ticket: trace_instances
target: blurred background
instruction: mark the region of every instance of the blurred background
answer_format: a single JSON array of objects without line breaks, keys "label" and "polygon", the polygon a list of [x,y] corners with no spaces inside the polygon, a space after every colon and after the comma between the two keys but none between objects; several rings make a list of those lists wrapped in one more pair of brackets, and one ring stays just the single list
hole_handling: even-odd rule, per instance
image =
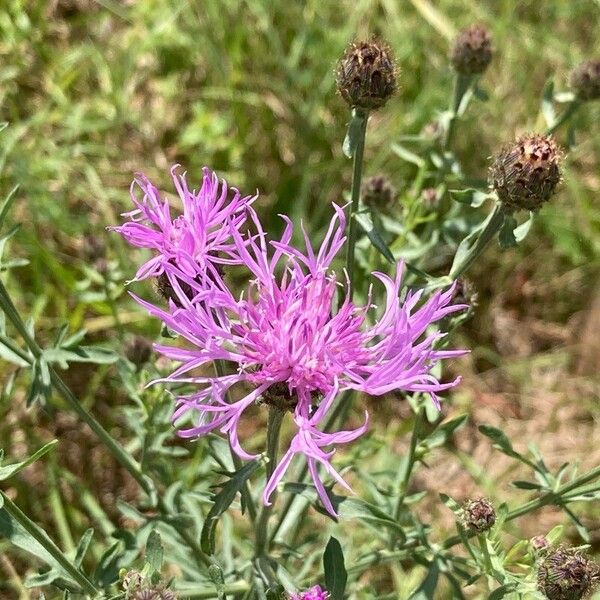
[{"label": "blurred background", "polygon": [[[144,171],[158,187],[172,194],[169,166],[179,162],[187,171],[192,186],[198,184],[204,164],[245,193],[261,192],[259,209],[272,233],[280,231],[278,212],[305,219],[316,238],[329,219],[331,201],[341,201],[350,184],[350,164],[341,151],[349,111],[335,90],[335,63],[351,39],[375,34],[387,40],[400,67],[400,92],[370,120],[366,156],[366,175],[385,172],[401,192],[396,211],[402,217],[402,196],[409,194],[416,167],[393,153],[390,145],[404,135],[419,133],[450,101],[453,82],[447,54],[456,31],[475,22],[485,23],[493,33],[496,55],[482,82],[490,97],[487,102],[474,101],[458,128],[454,146],[466,173],[485,179],[489,156],[518,134],[541,129],[540,101],[545,82],[552,77],[558,90],[567,89],[568,72],[581,61],[599,54],[600,1],[471,0],[211,1],[154,0],[4,0],[0,8],[0,119],[10,124],[0,135],[0,198],[19,183],[12,219],[23,224],[3,257],[30,261],[4,276],[23,313],[34,317],[39,338],[47,343],[61,324],[88,331],[88,339],[120,351],[135,332],[154,340],[159,328],[125,293],[124,281],[132,276],[142,257],[104,227],[120,222],[119,213],[129,209],[129,187],[134,171]],[[510,487],[514,465],[492,453],[475,428],[483,422],[503,427],[521,450],[534,440],[552,467],[571,460],[586,468],[599,463],[600,274],[600,102],[589,103],[579,112],[576,144],[566,155],[562,190],[542,211],[524,245],[503,252],[493,243],[469,275],[479,296],[474,316],[460,331],[456,344],[472,348],[472,354],[454,367],[466,377],[446,404],[445,413],[470,412],[471,420],[429,470],[420,470],[414,485],[461,496],[473,492],[512,502],[519,492]],[[29,469],[14,486],[29,490],[22,509],[52,528],[61,528],[45,511],[57,492],[75,505],[71,517],[85,523],[89,508],[52,478],[68,480],[66,472],[86,481],[103,510],[113,512],[115,499],[135,496],[135,488],[88,432],[66,413],[26,410],[27,377],[9,379],[14,368],[0,361],[0,385],[12,387],[0,400],[0,444],[10,456],[20,456],[49,438],[61,436],[50,477],[43,469]],[[78,365],[64,375],[77,394],[116,435],[121,435],[124,396],[112,367]],[[386,402],[371,410],[384,438],[402,453],[406,443],[406,404]],[[517,524],[523,535],[537,534],[564,518],[549,508],[537,519]],[[599,508],[588,504],[582,517],[595,549],[600,549]],[[453,520],[448,510],[438,507],[440,519]]]}]

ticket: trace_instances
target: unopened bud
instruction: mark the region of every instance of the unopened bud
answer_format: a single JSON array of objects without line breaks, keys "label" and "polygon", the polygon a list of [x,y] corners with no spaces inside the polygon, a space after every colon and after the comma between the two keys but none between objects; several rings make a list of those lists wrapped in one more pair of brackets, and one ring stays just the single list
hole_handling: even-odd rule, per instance
[{"label": "unopened bud", "polygon": [[600,99],[600,59],[590,59],[577,66],[571,73],[569,81],[571,86],[580,100],[586,101]]},{"label": "unopened bud", "polygon": [[487,68],[492,60],[493,54],[492,39],[490,33],[486,27],[479,24],[475,24],[461,31],[456,38],[451,53],[451,61],[454,68],[458,73],[469,76],[483,73]]},{"label": "unopened bud", "polygon": [[389,50],[383,43],[376,40],[356,43],[351,45],[338,65],[336,74],[337,88],[340,94],[352,108],[356,107],[368,110],[373,110],[383,106],[396,90],[396,69]]},{"label": "unopened bud", "polygon": [[550,600],[579,600],[585,597],[592,589],[597,579],[598,567],[575,549],[569,548],[559,548],[546,556],[539,565],[537,580],[538,589]]},{"label": "unopened bud", "polygon": [[561,152],[551,137],[542,135],[531,135],[519,138],[515,144],[502,150],[495,159],[490,169],[490,184],[497,193],[500,200],[509,210],[516,210],[520,209],[534,211],[538,209],[553,196],[561,179],[560,166]]},{"label": "unopened bud", "polygon": [[462,520],[465,527],[477,533],[482,533],[490,529],[496,523],[496,515],[494,507],[489,500],[482,498],[477,499],[471,499],[466,501],[462,508]]},{"label": "unopened bud", "polygon": [[440,197],[437,188],[433,187],[429,187],[422,190],[421,194],[421,198],[423,205],[428,212],[433,212],[437,210],[439,206],[440,202]]},{"label": "unopened bud", "polygon": [[396,189],[389,179],[383,175],[376,175],[368,178],[364,181],[362,188],[362,198],[364,203],[368,206],[374,209],[390,207],[396,199],[397,195]]}]

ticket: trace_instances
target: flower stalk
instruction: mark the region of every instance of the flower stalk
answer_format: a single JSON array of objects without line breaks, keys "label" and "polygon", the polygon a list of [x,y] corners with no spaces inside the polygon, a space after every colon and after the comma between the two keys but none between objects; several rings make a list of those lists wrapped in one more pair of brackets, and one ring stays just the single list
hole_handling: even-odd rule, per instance
[{"label": "flower stalk", "polygon": [[566,123],[571,120],[578,110],[582,103],[581,99],[576,97],[568,103],[563,111],[555,121],[546,129],[545,134],[550,135],[554,133]]},{"label": "flower stalk", "polygon": [[355,261],[355,248],[357,233],[357,224],[355,216],[359,209],[359,205],[361,189],[365,142],[367,125],[369,113],[365,110],[355,108],[352,112],[352,120],[348,129],[348,139],[350,148],[352,153],[353,163],[351,195],[351,202],[349,219],[346,256],[346,269],[350,284],[349,295],[352,300],[355,285],[354,269]]},{"label": "flower stalk", "polygon": [[[269,407],[267,430],[267,455],[268,461],[266,465],[266,477],[267,481],[271,478],[277,464],[279,444],[279,438],[285,412],[274,406]],[[269,543],[268,524],[276,499],[276,490],[272,496],[269,504],[263,505],[259,515],[256,527],[256,534],[255,555],[257,558],[268,554],[269,548]]]}]

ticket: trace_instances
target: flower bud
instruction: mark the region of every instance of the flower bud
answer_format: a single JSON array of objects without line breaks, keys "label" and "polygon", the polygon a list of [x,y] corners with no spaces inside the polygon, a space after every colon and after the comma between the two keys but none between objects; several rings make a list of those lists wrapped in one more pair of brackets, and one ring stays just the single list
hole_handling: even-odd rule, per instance
[{"label": "flower bud", "polygon": [[397,195],[396,189],[388,178],[383,175],[376,175],[370,177],[363,182],[362,189],[362,198],[364,203],[371,208],[376,209],[390,207],[396,199]]},{"label": "flower bud", "polygon": [[479,24],[475,24],[461,31],[455,39],[450,58],[454,69],[460,74],[469,76],[481,74],[486,70],[492,59],[493,54],[492,39],[488,29],[484,26]]},{"label": "flower bud", "polygon": [[147,339],[142,336],[136,335],[125,344],[125,357],[131,362],[138,368],[139,368],[149,360],[152,352],[152,345]]},{"label": "flower bud", "polygon": [[367,42],[361,42],[352,44],[338,64],[336,75],[337,89],[341,95],[352,108],[356,107],[368,110],[373,110],[383,106],[396,90],[396,69],[388,48],[380,42],[374,40]]},{"label": "flower bud", "polygon": [[591,562],[576,550],[571,548],[559,548],[546,556],[539,565],[537,579],[538,589],[550,600],[579,600],[587,595],[591,590],[597,578],[598,568],[595,564]]},{"label": "flower bud", "polygon": [[496,515],[494,507],[489,500],[482,498],[477,499],[471,499],[466,501],[462,508],[462,520],[465,527],[477,533],[482,533],[490,529],[494,524],[496,520]]},{"label": "flower bud", "polygon": [[570,84],[579,99],[585,101],[600,99],[600,59],[590,59],[577,66],[571,73],[569,78]]},{"label": "flower bud", "polygon": [[298,594],[294,594],[290,596],[290,600],[328,600],[330,597],[329,593],[317,585],[304,592]]},{"label": "flower bud", "polygon": [[560,167],[561,152],[551,137],[536,134],[522,137],[517,140],[516,144],[501,151],[494,160],[490,170],[490,184],[497,193],[500,200],[509,210],[516,210],[520,209],[534,211],[538,209],[553,196],[561,178]]}]

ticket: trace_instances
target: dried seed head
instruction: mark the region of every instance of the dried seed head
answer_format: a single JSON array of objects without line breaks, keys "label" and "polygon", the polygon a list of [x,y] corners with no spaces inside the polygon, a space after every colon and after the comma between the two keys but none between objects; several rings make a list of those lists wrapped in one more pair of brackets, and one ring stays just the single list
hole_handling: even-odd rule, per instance
[{"label": "dried seed head", "polygon": [[396,69],[389,50],[383,43],[374,40],[352,44],[338,64],[336,75],[337,87],[340,94],[352,108],[356,107],[368,110],[372,110],[382,107],[396,90]]},{"label": "dried seed head", "polygon": [[462,516],[463,525],[467,528],[478,533],[484,532],[490,529],[494,524],[496,520],[496,515],[494,507],[489,500],[482,498],[477,499],[471,499],[466,501],[462,508],[463,513]]},{"label": "dried seed head", "polygon": [[550,543],[547,538],[543,535],[537,535],[530,539],[530,543],[531,547],[536,555],[541,555],[546,554],[550,547]]},{"label": "dried seed head", "polygon": [[489,30],[484,26],[479,24],[475,24],[461,31],[455,39],[450,58],[454,69],[459,73],[465,75],[475,75],[483,73],[487,68],[492,60],[493,54],[492,39]]},{"label": "dried seed head", "polygon": [[516,210],[520,209],[534,211],[538,209],[553,196],[561,178],[560,167],[561,152],[552,138],[544,135],[532,135],[522,137],[511,147],[506,148],[497,155],[490,169],[490,183],[505,206],[511,210]]},{"label": "dried seed head", "polygon": [[147,339],[142,336],[136,335],[127,342],[125,346],[125,357],[131,362],[138,368],[139,368],[149,360],[152,352],[152,345]]},{"label": "dried seed head", "polygon": [[537,579],[538,589],[550,600],[579,600],[585,597],[593,588],[598,576],[598,567],[576,550],[571,548],[559,548],[546,556],[539,565]]},{"label": "dried seed head", "polygon": [[571,73],[569,78],[570,84],[579,99],[586,101],[600,99],[600,59],[590,59],[577,66]]},{"label": "dried seed head", "polygon": [[390,207],[396,199],[397,195],[397,191],[389,179],[384,175],[375,175],[368,178],[363,182],[362,189],[362,198],[364,203],[368,206],[374,209],[378,209]]}]

